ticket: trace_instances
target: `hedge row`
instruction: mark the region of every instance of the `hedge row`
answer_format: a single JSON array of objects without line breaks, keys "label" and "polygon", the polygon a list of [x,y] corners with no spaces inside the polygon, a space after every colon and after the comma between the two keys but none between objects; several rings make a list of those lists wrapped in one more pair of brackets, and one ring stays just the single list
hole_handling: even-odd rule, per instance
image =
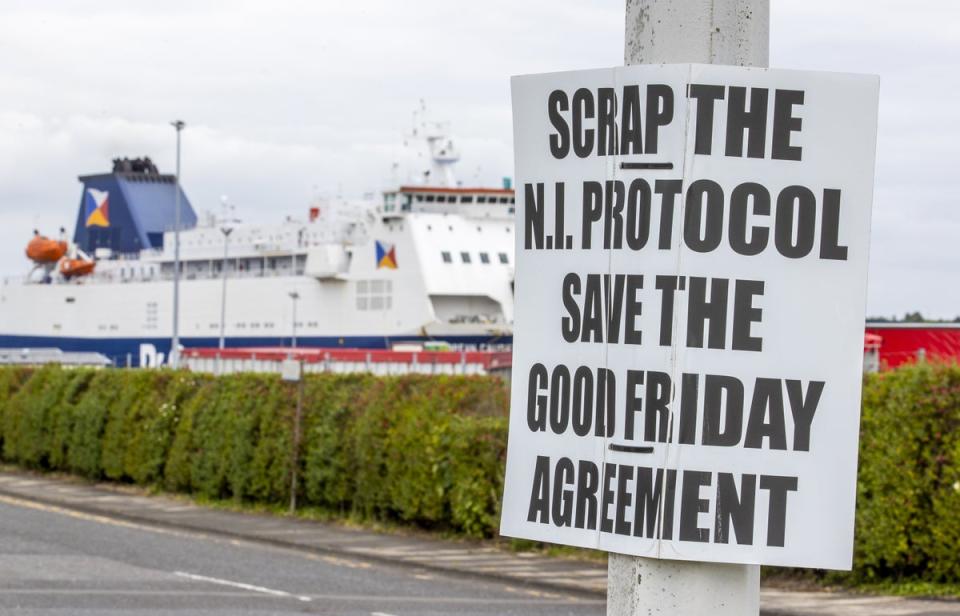
[{"label": "hedge row", "polygon": [[[289,499],[293,416],[296,402],[296,387],[271,375],[238,375],[216,378],[174,371],[76,370],[48,367],[36,370],[0,369],[0,435],[4,460],[29,468],[70,472],[91,478],[131,482],[221,499],[281,503]],[[305,380],[302,453],[298,470],[300,503],[372,518],[390,518],[430,528],[444,528],[474,536],[488,536],[497,528],[506,440],[506,390],[499,381],[487,378],[427,377],[378,378],[366,375],[312,375]]]},{"label": "hedge row", "polygon": [[853,577],[859,581],[914,580],[957,583],[960,578],[960,368],[957,364],[943,365],[920,364],[870,376],[866,379],[863,396],[858,484],[856,536]]},{"label": "hedge row", "polygon": [[[288,499],[294,387],[268,375],[238,375],[216,378],[171,371],[77,370],[45,368],[36,370],[0,369],[0,435],[3,459],[29,468],[67,471],[95,479],[126,481],[212,497],[280,504]],[[506,440],[506,389],[498,380],[472,377],[417,377],[381,378],[364,375],[312,375],[305,381],[304,446],[298,473],[303,503],[367,518],[386,518],[478,536],[493,536],[498,525]],[[953,582],[960,578],[960,369],[955,365],[918,365],[866,377],[864,389],[854,571],[842,577],[855,581],[906,580]]]}]

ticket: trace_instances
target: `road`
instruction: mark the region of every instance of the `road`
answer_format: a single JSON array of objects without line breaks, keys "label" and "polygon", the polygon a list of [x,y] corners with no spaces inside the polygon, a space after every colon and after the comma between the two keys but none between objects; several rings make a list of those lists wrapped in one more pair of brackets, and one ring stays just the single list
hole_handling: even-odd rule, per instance
[{"label": "road", "polygon": [[469,577],[455,577],[411,566],[387,565],[143,525],[2,496],[0,500],[0,612],[29,615],[98,614],[175,615],[192,614],[320,614],[341,616],[546,615],[597,616],[605,612],[603,600],[535,590],[527,587]]}]

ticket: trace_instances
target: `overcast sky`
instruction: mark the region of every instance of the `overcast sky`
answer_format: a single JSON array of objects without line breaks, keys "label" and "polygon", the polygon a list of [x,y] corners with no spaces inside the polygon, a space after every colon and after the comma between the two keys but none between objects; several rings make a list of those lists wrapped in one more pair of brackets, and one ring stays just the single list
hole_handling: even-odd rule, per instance
[{"label": "overcast sky", "polygon": [[[245,221],[275,221],[287,214],[302,215],[312,198],[339,194],[354,197],[383,189],[414,110],[424,98],[433,119],[448,120],[464,154],[457,173],[467,183],[498,184],[513,168],[509,84],[510,75],[622,65],[624,0],[429,0],[279,1],[3,1],[0,13],[0,273],[19,273],[29,268],[22,251],[33,227],[53,234],[61,224],[71,230],[81,195],[77,175],[109,170],[112,157],[150,155],[166,173],[174,169],[174,133],[168,121],[184,118],[183,185],[196,210],[218,210],[221,195],[228,195]],[[960,87],[960,3],[941,0],[898,2],[871,0],[772,0],[771,67],[875,73],[881,75],[881,104],[868,314],[885,315],[920,309],[927,316],[952,318],[960,314],[960,217],[957,212]]]}]

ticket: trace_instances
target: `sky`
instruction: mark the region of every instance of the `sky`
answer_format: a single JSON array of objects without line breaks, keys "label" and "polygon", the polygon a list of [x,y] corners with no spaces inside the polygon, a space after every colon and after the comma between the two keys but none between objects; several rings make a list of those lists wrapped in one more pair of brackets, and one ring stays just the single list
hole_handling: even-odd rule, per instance
[{"label": "sky", "polygon": [[[34,227],[53,235],[61,225],[72,231],[81,190],[77,175],[109,171],[112,157],[149,155],[165,173],[174,169],[175,139],[170,120],[183,119],[182,183],[196,210],[217,211],[225,194],[245,221],[266,222],[304,213],[313,199],[373,195],[389,185],[402,140],[422,99],[432,119],[446,121],[462,152],[457,175],[467,184],[497,185],[513,170],[510,75],[613,66],[623,63],[624,0],[454,0],[254,1],[6,0],[0,6],[0,274],[19,274],[30,268],[22,251]],[[905,3],[880,0],[772,0],[770,67],[880,74],[881,82],[878,151],[867,314],[887,316],[918,310],[928,317],[953,318],[960,315],[960,171],[956,168],[960,134],[960,3],[932,0]]]}]

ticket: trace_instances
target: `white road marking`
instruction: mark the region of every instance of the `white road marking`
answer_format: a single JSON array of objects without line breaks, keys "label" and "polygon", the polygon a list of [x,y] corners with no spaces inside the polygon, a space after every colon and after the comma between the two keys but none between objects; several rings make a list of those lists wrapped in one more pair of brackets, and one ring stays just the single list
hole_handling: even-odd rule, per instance
[{"label": "white road marking", "polygon": [[199,581],[222,585],[286,598],[293,598],[305,602],[309,602],[313,600],[307,596],[297,595],[284,591],[238,582],[179,571],[174,571],[174,575],[190,579],[195,581]]},{"label": "white road marking", "polygon": [[383,612],[371,612],[371,616],[395,616],[395,615]]}]

